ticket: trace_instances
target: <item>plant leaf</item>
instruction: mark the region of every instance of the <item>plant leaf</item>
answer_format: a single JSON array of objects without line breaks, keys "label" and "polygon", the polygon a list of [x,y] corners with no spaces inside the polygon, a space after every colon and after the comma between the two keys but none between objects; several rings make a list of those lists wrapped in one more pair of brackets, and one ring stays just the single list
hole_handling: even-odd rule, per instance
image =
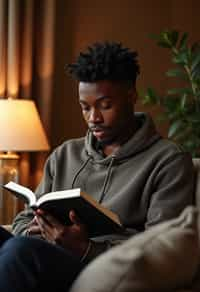
[{"label": "plant leaf", "polygon": [[174,46],[175,47],[177,43],[179,35],[179,32],[175,30],[173,30],[168,33],[171,44],[171,46]]},{"label": "plant leaf", "polygon": [[177,142],[186,150],[197,157],[200,157],[200,42],[196,42],[190,45],[188,43],[188,35],[187,31],[182,34],[178,31],[170,29],[172,30],[163,30],[160,34],[154,35],[150,35],[152,39],[156,40],[157,44],[161,47],[170,49],[172,56],[171,62],[176,66],[166,72],[166,76],[171,77],[175,77],[177,81],[184,80],[181,84],[180,88],[170,88],[164,96],[158,96],[152,88],[147,89],[146,99],[149,104],[159,104],[162,108],[161,113],[156,116],[156,122],[159,115],[159,122],[165,121],[169,124],[168,137]]},{"label": "plant leaf", "polygon": [[169,128],[168,133],[168,137],[171,138],[183,127],[183,124],[181,120],[175,120],[177,121],[173,122]]},{"label": "plant leaf", "polygon": [[188,37],[188,33],[186,31],[184,34],[183,32],[182,38],[180,40],[178,48],[181,50],[185,49],[186,47]]},{"label": "plant leaf", "polygon": [[170,89],[167,91],[168,95],[174,95],[191,94],[193,93],[191,88],[187,87],[189,88],[176,88]]},{"label": "plant leaf", "polygon": [[182,69],[174,68],[176,69],[171,69],[166,72],[166,75],[169,77],[178,77],[185,80],[186,78],[187,80],[187,75]]},{"label": "plant leaf", "polygon": [[160,47],[167,48],[171,48],[171,45],[165,41],[160,40],[160,41],[157,42],[157,43]]},{"label": "plant leaf", "polygon": [[196,56],[195,56],[193,61],[191,65],[191,68],[192,74],[193,72],[198,65],[200,65],[200,51],[198,55],[197,53]]},{"label": "plant leaf", "polygon": [[149,37],[152,39],[156,40],[157,45],[158,45],[164,48],[171,48],[171,46],[169,42],[168,38],[166,38],[166,33],[169,33],[165,31],[163,32],[162,32],[159,34],[149,34]]},{"label": "plant leaf", "polygon": [[154,104],[159,103],[159,97],[156,93],[152,88],[147,88],[147,94],[145,96],[144,100],[146,100],[146,103]]},{"label": "plant leaf", "polygon": [[184,110],[186,104],[187,98],[187,94],[183,94],[182,98],[181,99],[181,109]]},{"label": "plant leaf", "polygon": [[200,63],[197,67],[196,65],[191,74],[192,79],[198,82],[199,79],[200,81]]},{"label": "plant leaf", "polygon": [[189,55],[188,51],[184,50],[185,51],[182,51],[175,55],[172,60],[175,64],[178,64],[183,65],[188,64],[189,59]]}]

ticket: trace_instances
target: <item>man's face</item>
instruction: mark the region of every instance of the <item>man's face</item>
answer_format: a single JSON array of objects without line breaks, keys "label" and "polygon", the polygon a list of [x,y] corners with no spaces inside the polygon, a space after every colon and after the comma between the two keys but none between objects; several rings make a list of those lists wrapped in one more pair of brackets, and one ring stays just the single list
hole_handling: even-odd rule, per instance
[{"label": "man's face", "polygon": [[99,81],[94,83],[80,82],[79,85],[79,100],[83,115],[84,118],[89,128],[97,139],[99,141],[106,144],[118,142],[123,138],[127,131],[127,127],[130,127],[133,120],[134,102],[135,104],[136,94],[134,88],[129,88],[125,85],[109,81]]}]

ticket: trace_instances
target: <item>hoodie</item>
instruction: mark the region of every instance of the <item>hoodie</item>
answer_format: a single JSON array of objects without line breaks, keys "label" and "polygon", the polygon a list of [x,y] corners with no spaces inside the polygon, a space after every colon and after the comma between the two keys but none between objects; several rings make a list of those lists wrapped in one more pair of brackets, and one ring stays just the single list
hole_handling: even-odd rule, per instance
[{"label": "hoodie", "polygon": [[[157,132],[150,116],[143,113],[135,113],[135,117],[137,122],[140,126],[133,136],[113,154],[105,157],[101,151],[97,149],[97,144],[94,137],[89,130],[85,137],[67,141],[55,149],[49,157],[45,165],[43,177],[36,191],[38,197],[42,194],[49,192],[79,187],[90,195],[103,205],[119,215],[121,221],[125,228],[124,234],[116,234],[91,239],[93,243],[87,257],[87,261],[93,258],[110,247],[139,232],[143,231],[147,228],[162,221],[178,216],[185,207],[193,203],[194,185],[194,170],[191,157],[188,153],[184,153],[177,145],[170,141],[161,137]],[[28,208],[18,215],[13,222],[13,232],[16,234],[23,234],[26,230],[26,226],[33,217],[33,212]]]}]

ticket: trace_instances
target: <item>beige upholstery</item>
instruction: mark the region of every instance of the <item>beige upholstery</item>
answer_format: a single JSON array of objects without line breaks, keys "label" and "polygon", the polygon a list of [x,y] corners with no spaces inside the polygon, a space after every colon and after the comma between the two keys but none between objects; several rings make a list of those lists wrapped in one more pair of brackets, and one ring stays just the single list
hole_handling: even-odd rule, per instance
[{"label": "beige upholstery", "polygon": [[193,161],[196,171],[196,181],[195,196],[195,203],[199,209],[200,207],[200,159],[193,159]]}]

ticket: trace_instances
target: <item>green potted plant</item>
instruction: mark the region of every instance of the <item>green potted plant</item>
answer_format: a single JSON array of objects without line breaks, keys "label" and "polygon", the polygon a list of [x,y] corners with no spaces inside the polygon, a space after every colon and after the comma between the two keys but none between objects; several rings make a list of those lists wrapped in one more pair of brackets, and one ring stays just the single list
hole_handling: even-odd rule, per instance
[{"label": "green potted plant", "polygon": [[166,72],[167,77],[175,78],[181,86],[168,89],[166,93],[162,96],[158,95],[153,88],[148,88],[146,93],[142,95],[143,103],[149,105],[158,105],[162,108],[162,112],[159,117],[159,121],[163,121],[168,122],[169,126],[168,133],[168,137],[181,145],[183,149],[190,152],[193,157],[200,157],[200,44],[197,42],[189,45],[187,33],[181,33],[175,30],[164,30],[160,34],[151,36],[156,40],[158,46],[170,50],[171,56],[171,60],[174,65],[174,67]]}]

